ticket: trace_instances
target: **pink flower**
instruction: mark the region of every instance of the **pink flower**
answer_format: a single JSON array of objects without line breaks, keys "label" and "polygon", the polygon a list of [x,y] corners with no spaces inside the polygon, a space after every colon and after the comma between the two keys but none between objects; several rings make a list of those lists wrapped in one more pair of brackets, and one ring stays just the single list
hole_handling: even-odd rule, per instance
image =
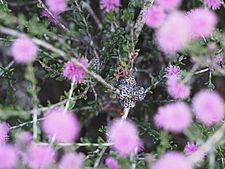
[{"label": "pink flower", "polygon": [[30,62],[34,60],[38,52],[38,48],[37,47],[31,39],[25,37],[23,38],[19,38],[14,41],[11,48],[11,53],[16,62],[21,63],[26,63]]},{"label": "pink flower", "polygon": [[155,28],[159,27],[163,22],[165,19],[166,15],[164,11],[161,7],[157,6],[153,6],[149,8],[145,11],[144,16],[145,23],[150,27]]},{"label": "pink flower", "polygon": [[186,155],[190,155],[197,151],[198,149],[198,145],[193,143],[188,142],[185,147],[184,151]]},{"label": "pink flower", "polygon": [[219,9],[221,5],[221,0],[204,0],[204,4],[208,6],[208,7],[213,9],[214,10]]},{"label": "pink flower", "polygon": [[108,168],[113,169],[120,169],[120,165],[119,165],[118,161],[111,157],[107,157],[105,161],[105,164]]},{"label": "pink flower", "polygon": [[67,6],[67,4],[65,0],[46,0],[46,3],[50,10],[52,12],[57,15],[58,14],[66,10]]},{"label": "pink flower", "polygon": [[120,0],[101,0],[100,3],[101,10],[102,9],[106,11],[106,12],[113,11],[117,10],[119,8],[120,4]]},{"label": "pink flower", "polygon": [[[84,76],[86,73],[84,70],[77,66],[71,61],[68,61],[66,64],[63,72],[64,76],[71,80],[76,82],[77,83],[82,83],[84,80]],[[80,58],[80,63],[86,67],[87,69],[88,65],[88,60],[83,58],[81,60]]]},{"label": "pink flower", "polygon": [[16,168],[17,166],[18,158],[18,154],[16,152],[15,148],[11,145],[1,145],[0,148],[0,169],[9,169]]},{"label": "pink flower", "polygon": [[48,19],[53,25],[57,25],[58,23],[58,19],[59,21],[60,16],[56,14],[50,15],[48,11],[44,10],[43,10],[41,14],[43,17],[47,17]]},{"label": "pink flower", "polygon": [[180,68],[179,66],[175,66],[171,65],[167,67],[166,70],[166,77],[168,78],[172,76],[176,76],[174,77],[180,78],[181,77],[181,73]]},{"label": "pink flower", "polygon": [[158,43],[160,49],[164,52],[169,54],[173,54],[182,49],[186,47],[186,46],[190,40],[190,28],[189,23],[187,18],[183,13],[179,12],[175,12],[171,14],[170,14],[164,23],[158,30],[156,34],[156,39]]},{"label": "pink flower", "polygon": [[4,123],[0,123],[0,145],[5,144],[7,141],[8,140],[9,126],[7,123],[3,122]]},{"label": "pink flower", "polygon": [[171,96],[176,99],[183,99],[187,98],[190,94],[190,87],[186,85],[179,81],[180,80],[179,77],[173,76],[172,76],[168,78],[167,83],[167,91],[169,94]]},{"label": "pink flower", "polygon": [[182,153],[176,152],[167,152],[166,154],[162,155],[158,161],[153,165],[151,169],[194,169],[191,163],[186,158]]},{"label": "pink flower", "polygon": [[199,121],[207,126],[210,126],[214,124],[218,123],[223,119],[225,112],[224,106],[224,102],[223,100],[218,93],[213,91],[207,90],[202,90],[194,96],[192,103],[195,115]]},{"label": "pink flower", "polygon": [[27,164],[32,168],[36,169],[43,168],[47,168],[54,162],[55,158],[55,153],[53,149],[47,144],[43,143],[32,143],[28,148],[27,152],[25,156],[24,162]]},{"label": "pink flower", "polygon": [[108,137],[108,141],[113,144],[112,146],[119,154],[123,156],[127,156],[129,155],[136,150],[138,150],[141,141],[138,135],[138,131],[136,127],[132,122],[119,119],[113,121],[111,126],[109,128],[108,132],[109,136]]},{"label": "pink flower", "polygon": [[71,142],[75,140],[78,136],[80,131],[80,127],[79,123],[77,119],[71,111],[64,112],[64,110],[60,108],[56,108],[51,110],[47,113],[47,115],[42,124],[43,131],[50,137],[55,137],[55,139],[59,142]]},{"label": "pink flower", "polygon": [[194,10],[193,10],[188,14],[189,20],[191,27],[192,36],[195,38],[201,38],[202,36],[206,37],[210,35],[214,30],[216,26],[217,22],[217,17],[214,12],[210,11],[209,9],[203,8],[198,8]]},{"label": "pink flower", "polygon": [[171,11],[169,10],[174,10],[180,6],[182,2],[182,0],[156,0],[156,3],[160,6],[166,10]]},{"label": "pink flower", "polygon": [[17,142],[21,144],[25,144],[25,145],[31,142],[32,140],[32,134],[30,132],[26,131],[25,131],[21,133],[17,136]]},{"label": "pink flower", "polygon": [[174,133],[178,133],[181,132],[187,128],[188,128],[191,123],[192,119],[192,117],[190,109],[185,103],[181,102],[176,102],[178,103],[171,103],[166,105],[159,108],[157,113],[154,118],[155,123],[157,127],[164,128],[164,129]]},{"label": "pink flower", "polygon": [[60,164],[60,169],[83,169],[83,165],[85,158],[83,154],[82,153],[78,153],[80,154],[69,152],[71,153],[64,154],[61,160],[59,166]]}]

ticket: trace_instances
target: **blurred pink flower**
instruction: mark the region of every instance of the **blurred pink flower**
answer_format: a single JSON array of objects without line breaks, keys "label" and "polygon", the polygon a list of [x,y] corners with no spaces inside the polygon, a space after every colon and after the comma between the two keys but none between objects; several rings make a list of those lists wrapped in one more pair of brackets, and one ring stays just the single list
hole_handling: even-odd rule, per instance
[{"label": "blurred pink flower", "polygon": [[109,128],[108,133],[108,141],[113,144],[112,146],[119,154],[123,156],[127,156],[134,152],[134,151],[138,150],[141,142],[139,137],[138,135],[138,131],[136,127],[132,122],[124,120],[119,119],[115,119],[117,120],[114,120]]},{"label": "blurred pink flower", "polygon": [[194,96],[192,103],[195,115],[199,121],[207,126],[211,126],[212,125],[220,122],[224,118],[225,110],[224,106],[224,102],[222,98],[218,93],[213,91],[207,90],[202,90]]},{"label": "blurred pink flower", "polygon": [[166,154],[162,155],[158,161],[157,160],[155,164],[152,164],[154,165],[150,168],[153,169],[194,169],[190,162],[186,158],[182,153],[176,152],[167,152]]},{"label": "blurred pink flower", "polygon": [[182,77],[181,76],[180,66],[179,68],[179,66],[175,66],[171,65],[167,67],[166,70],[166,77],[169,78],[172,76],[174,76],[178,78]]},{"label": "blurred pink flower", "polygon": [[0,148],[0,169],[10,169],[17,168],[18,156],[17,152],[16,154],[16,149],[11,145],[1,145]]},{"label": "blurred pink flower", "polygon": [[113,11],[114,11],[119,8],[120,4],[120,0],[101,0],[100,3],[101,10],[102,9],[106,11],[106,12]]},{"label": "blurred pink flower", "polygon": [[67,9],[67,5],[66,0],[46,0],[46,3],[50,10],[52,12],[56,15],[66,10]]},{"label": "blurred pink flower", "polygon": [[59,15],[55,14],[50,15],[50,13],[48,11],[44,10],[41,12],[41,14],[43,17],[47,17],[50,22],[54,25],[57,25],[58,23],[58,21],[60,17]]},{"label": "blurred pink flower", "polygon": [[166,10],[170,10],[168,11],[173,10],[174,10],[180,6],[182,2],[182,0],[156,0],[156,3],[160,6]]},{"label": "blurred pink flower", "polygon": [[113,169],[120,169],[121,168],[117,160],[111,157],[107,157],[105,161],[105,164],[108,168]]},{"label": "blurred pink flower", "polygon": [[47,168],[54,162],[55,158],[55,152],[50,146],[50,145],[43,143],[32,143],[28,148],[27,152],[25,156],[24,162],[30,166],[30,167],[34,169]]},{"label": "blurred pink flower", "polygon": [[171,14],[170,14],[163,24],[158,30],[156,34],[156,39],[158,43],[159,47],[164,53],[173,54],[186,47],[186,46],[190,40],[190,25],[187,18],[183,13],[179,12],[175,12]]},{"label": "blurred pink flower", "polygon": [[[84,70],[77,66],[71,61],[68,61],[66,64],[63,72],[64,76],[73,81],[75,81],[75,83],[82,83],[84,80],[84,76],[86,73]],[[80,61],[80,63],[86,67],[87,69],[88,65],[88,60],[83,58],[81,58]]]},{"label": "blurred pink flower", "polygon": [[9,136],[8,135],[10,128],[9,130],[9,125],[7,123],[3,122],[4,123],[0,123],[0,147],[3,143],[4,145],[7,141]]},{"label": "blurred pink flower", "polygon": [[185,147],[184,151],[186,155],[190,155],[197,151],[198,149],[198,145],[197,144],[188,142]]},{"label": "blurred pink flower", "polygon": [[54,108],[48,112],[46,117],[42,123],[42,128],[45,133],[50,137],[55,137],[56,141],[61,142],[70,142],[74,141],[78,137],[80,130],[80,125],[77,119],[73,113],[69,111],[65,112],[64,111],[63,109],[59,108]]},{"label": "blurred pink flower", "polygon": [[25,145],[31,142],[32,140],[32,134],[30,132],[26,131],[23,132],[18,134],[20,135],[17,136],[17,143],[24,144]]},{"label": "blurred pink flower", "polygon": [[82,153],[78,153],[80,154],[69,152],[71,153],[64,154],[61,160],[59,165],[60,167],[60,169],[83,169],[83,165],[85,158],[83,154]]},{"label": "blurred pink flower", "polygon": [[30,62],[34,60],[38,52],[38,49],[34,42],[30,39],[25,37],[23,38],[19,38],[14,41],[11,48],[11,53],[16,62],[21,63],[26,63]]},{"label": "blurred pink flower", "polygon": [[177,102],[175,103],[171,103],[161,107],[158,109],[157,113],[154,118],[154,121],[157,127],[164,128],[164,129],[174,133],[178,133],[181,132],[187,128],[188,128],[191,123],[192,119],[192,116],[191,111],[187,104],[186,104],[182,102]]},{"label": "blurred pink flower", "polygon": [[191,27],[192,36],[195,38],[200,38],[204,36],[205,37],[209,36],[214,30],[216,26],[217,22],[217,17],[214,12],[210,11],[209,9],[203,8],[199,8],[195,9],[190,12],[189,12],[188,16]]},{"label": "blurred pink flower", "polygon": [[221,0],[204,0],[204,4],[208,6],[208,7],[213,9],[214,10],[219,9],[221,5]]},{"label": "blurred pink flower", "polygon": [[171,96],[176,99],[183,99],[187,98],[190,94],[190,88],[191,87],[187,86],[181,82],[180,83],[180,78],[176,76],[172,76],[168,78],[167,83],[167,91],[169,94]]},{"label": "blurred pink flower", "polygon": [[150,27],[155,28],[159,27],[163,22],[165,20],[166,14],[162,8],[158,6],[153,6],[149,8],[145,11],[144,16],[145,23]]}]

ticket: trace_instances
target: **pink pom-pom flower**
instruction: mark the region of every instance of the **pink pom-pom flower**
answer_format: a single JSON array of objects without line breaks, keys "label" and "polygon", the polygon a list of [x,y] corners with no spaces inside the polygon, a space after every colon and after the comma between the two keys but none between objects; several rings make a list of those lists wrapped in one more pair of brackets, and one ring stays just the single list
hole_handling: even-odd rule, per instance
[{"label": "pink pom-pom flower", "polygon": [[[77,66],[71,61],[68,61],[65,66],[63,73],[65,77],[75,82],[76,83],[82,83],[84,80],[84,76],[86,73],[84,70]],[[87,68],[88,66],[88,60],[83,58],[81,58],[80,61],[81,64]]]},{"label": "pink pom-pom flower", "polygon": [[170,11],[173,10],[174,10],[180,6],[182,2],[182,0],[156,0],[156,3],[160,6],[166,10]]},{"label": "pink pom-pom flower", "polygon": [[185,147],[184,151],[186,155],[190,155],[197,151],[198,149],[198,145],[197,144],[188,142]]},{"label": "pink pom-pom flower", "polygon": [[3,122],[4,123],[0,123],[0,145],[5,144],[7,141],[8,140],[9,126],[7,123]]},{"label": "pink pom-pom flower", "polygon": [[189,20],[191,27],[191,33],[194,38],[208,37],[214,30],[216,26],[217,22],[217,17],[214,12],[210,11],[209,9],[203,8],[199,8],[192,10],[188,15]]},{"label": "pink pom-pom flower", "polygon": [[204,0],[204,4],[208,6],[208,7],[213,9],[214,10],[219,9],[221,5],[221,0]]},{"label": "pink pom-pom flower", "polygon": [[190,25],[187,18],[183,13],[179,12],[175,12],[171,14],[167,17],[167,18],[163,24],[158,30],[156,33],[156,39],[158,43],[160,49],[165,53],[170,54],[174,54],[180,50],[186,47],[186,46],[189,42],[191,37],[190,36]]},{"label": "pink pom-pom flower", "polygon": [[74,141],[78,137],[80,130],[80,126],[78,121],[74,114],[72,112],[68,111],[65,112],[63,109],[59,108],[53,108],[55,109],[51,109],[47,114],[47,115],[42,124],[42,128],[43,130],[48,136],[56,139],[56,141],[61,142],[70,142]]},{"label": "pink pom-pom flower", "polygon": [[52,12],[56,15],[66,10],[67,6],[67,4],[65,0],[47,0],[46,3],[50,10]]},{"label": "pink pom-pom flower", "polygon": [[150,27],[154,28],[158,28],[163,22],[165,19],[166,15],[164,11],[161,7],[157,6],[153,6],[149,8],[145,11],[144,16],[145,23]]},{"label": "pink pom-pom flower", "polygon": [[100,3],[100,5],[101,9],[102,9],[107,12],[112,11],[114,11],[118,9],[120,5],[120,0],[101,0]]},{"label": "pink pom-pom flower", "polygon": [[124,120],[118,119],[116,120],[114,120],[109,128],[108,133],[108,141],[113,144],[112,146],[119,154],[123,156],[127,156],[136,151],[139,147],[141,142],[139,137],[138,135],[138,131],[136,127],[132,122]]},{"label": "pink pom-pom flower", "polygon": [[23,37],[24,38],[19,38],[14,41],[11,48],[11,53],[16,62],[21,63],[26,63],[30,62],[34,60],[38,52],[38,49],[34,42],[29,38]]},{"label": "pink pom-pom flower", "polygon": [[167,152],[166,154],[162,155],[158,161],[157,160],[155,164],[152,164],[154,165],[150,168],[153,169],[194,169],[191,163],[186,158],[182,153],[176,152]]},{"label": "pink pom-pom flower", "polygon": [[224,106],[224,102],[223,100],[218,93],[213,91],[207,90],[202,90],[194,96],[192,104],[193,106],[194,112],[196,116],[199,121],[207,126],[211,126],[212,125],[221,122],[224,117],[225,111]]},{"label": "pink pom-pom flower", "polygon": [[182,77],[181,76],[181,71],[179,66],[175,66],[171,65],[167,67],[166,70],[166,77],[169,78],[173,76],[177,77],[178,78]]},{"label": "pink pom-pom flower", "polygon": [[118,162],[118,161],[111,157],[107,157],[105,161],[105,164],[108,168],[113,169],[120,169],[121,168]]},{"label": "pink pom-pom flower", "polygon": [[83,165],[85,158],[83,154],[82,153],[78,153],[80,154],[69,152],[71,153],[68,153],[64,154],[61,160],[60,161],[60,165],[59,163],[60,169],[83,169]]},{"label": "pink pom-pom flower", "polygon": [[0,169],[12,169],[17,167],[18,157],[18,153],[17,155],[16,150],[12,145],[8,145],[4,144],[6,145],[0,145]]},{"label": "pink pom-pom flower", "polygon": [[171,103],[161,107],[158,109],[157,113],[154,118],[155,123],[157,127],[164,128],[164,129],[174,133],[178,133],[181,132],[187,128],[188,128],[191,123],[192,119],[192,117],[190,109],[185,103],[181,102],[176,102],[178,103]]},{"label": "pink pom-pom flower", "polygon": [[27,131],[25,131],[21,133],[17,136],[17,143],[24,145],[31,143],[32,139],[32,134],[29,132]]},{"label": "pink pom-pom flower", "polygon": [[186,85],[181,82],[180,81],[180,77],[174,76],[172,76],[167,79],[167,91],[169,94],[171,96],[176,99],[183,99],[187,98],[190,94],[190,87]]},{"label": "pink pom-pom flower", "polygon": [[24,162],[30,166],[30,167],[34,169],[47,168],[54,162],[55,158],[55,152],[50,146],[50,145],[43,143],[32,143],[28,148],[28,149],[24,157]]}]

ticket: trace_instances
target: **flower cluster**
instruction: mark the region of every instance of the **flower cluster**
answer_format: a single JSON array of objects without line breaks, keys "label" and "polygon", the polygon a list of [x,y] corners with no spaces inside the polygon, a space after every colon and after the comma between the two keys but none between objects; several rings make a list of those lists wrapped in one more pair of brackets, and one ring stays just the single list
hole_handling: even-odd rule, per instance
[{"label": "flower cluster", "polygon": [[[75,82],[76,83],[82,83],[84,80],[84,76],[86,73],[84,70],[76,65],[72,61],[68,61],[65,66],[63,73],[64,76],[69,79]],[[88,66],[88,60],[83,58],[82,59],[81,57],[80,62],[83,66],[87,68]]]}]

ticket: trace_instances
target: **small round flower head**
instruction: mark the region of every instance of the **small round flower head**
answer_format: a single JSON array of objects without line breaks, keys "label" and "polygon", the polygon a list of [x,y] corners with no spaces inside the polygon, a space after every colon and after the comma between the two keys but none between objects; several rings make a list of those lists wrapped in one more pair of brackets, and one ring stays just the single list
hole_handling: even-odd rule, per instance
[{"label": "small round flower head", "polygon": [[33,61],[37,55],[38,51],[38,49],[34,42],[30,39],[25,37],[23,38],[19,38],[14,41],[11,48],[11,53],[16,62],[21,63],[27,63]]},{"label": "small round flower head", "polygon": [[194,96],[192,103],[195,115],[199,121],[207,126],[210,126],[214,124],[218,123],[223,119],[225,112],[224,106],[224,102],[223,100],[218,93],[213,91],[207,90],[202,90]]},{"label": "small round flower head", "polygon": [[112,11],[114,11],[118,9],[120,5],[120,0],[101,0],[100,3],[100,5],[101,9],[102,9],[107,12]]},{"label": "small round flower head", "polygon": [[154,28],[158,28],[163,22],[165,19],[166,15],[163,9],[159,6],[153,6],[149,8],[145,11],[144,16],[145,23],[150,27]]},{"label": "small round flower head", "polygon": [[156,0],[156,3],[160,6],[166,10],[171,11],[169,10],[174,10],[180,6],[182,2],[182,0]]},{"label": "small round flower head", "polygon": [[24,162],[30,166],[30,167],[34,169],[47,168],[54,162],[55,158],[55,152],[48,144],[42,143],[32,143],[28,148],[28,149],[25,156]]},{"label": "small round flower head", "polygon": [[9,169],[16,168],[17,166],[18,158],[18,154],[16,152],[15,148],[11,145],[1,145],[0,148],[0,169]]},{"label": "small round flower head", "polygon": [[171,96],[176,99],[183,99],[187,98],[190,94],[190,87],[186,85],[179,81],[180,80],[179,77],[173,76],[172,76],[168,78],[167,83],[167,91],[169,94]]},{"label": "small round flower head", "polygon": [[0,145],[5,144],[7,141],[8,140],[9,126],[7,123],[3,122],[4,123],[0,123]]},{"label": "small round flower head", "polygon": [[111,157],[107,157],[105,161],[105,165],[110,169],[120,169],[121,168],[118,162],[118,161]]},{"label": "small round flower head", "polygon": [[123,156],[127,156],[129,155],[139,148],[140,142],[141,142],[139,137],[138,135],[138,131],[136,127],[132,122],[118,119],[113,121],[111,126],[109,128],[108,132],[109,136],[108,137],[108,141],[113,144],[113,148],[121,155]]},{"label": "small round flower head", "polygon": [[166,77],[169,78],[172,76],[174,76],[178,78],[182,77],[181,76],[180,66],[179,68],[179,66],[175,66],[171,65],[167,67],[166,70]]},{"label": "small round flower head", "polygon": [[163,128],[168,131],[175,133],[177,133],[181,132],[187,128],[188,128],[192,120],[192,117],[190,109],[185,103],[181,102],[176,102],[178,103],[171,103],[166,105],[159,108],[157,113],[155,117],[154,116],[154,121],[157,127]]},{"label": "small round flower head", "polygon": [[166,154],[162,155],[158,161],[157,160],[155,164],[152,164],[154,165],[150,168],[153,169],[194,169],[190,162],[186,158],[182,153],[176,152],[167,152]]},{"label": "small round flower head", "polygon": [[198,145],[197,144],[188,142],[185,147],[184,151],[186,155],[190,155],[197,151],[198,149]]},{"label": "small round flower head", "polygon": [[64,154],[61,160],[59,165],[60,167],[60,169],[83,169],[83,165],[85,158],[83,154],[82,153],[78,153],[80,154],[69,152],[71,153]]},{"label": "small round flower head", "polygon": [[194,10],[193,10],[188,14],[189,20],[191,27],[192,36],[195,38],[200,38],[204,36],[205,37],[209,36],[212,33],[216,26],[217,22],[217,17],[214,12],[210,11],[209,9],[203,8],[198,8]]},{"label": "small round flower head", "polygon": [[[84,70],[77,66],[71,61],[68,61],[65,66],[63,73],[65,77],[77,83],[82,83],[84,80],[84,76],[86,73]],[[88,65],[88,60],[83,58],[81,60],[80,58],[80,63],[86,67],[87,69]]]},{"label": "small round flower head", "polygon": [[170,14],[166,20],[163,24],[158,30],[156,34],[156,39],[158,43],[159,47],[164,53],[173,54],[186,47],[186,46],[190,40],[190,26],[187,18],[183,13],[179,12],[175,12],[171,14]]},{"label": "small round flower head", "polygon": [[71,111],[64,112],[64,110],[60,108],[56,108],[51,110],[47,113],[47,115],[42,124],[42,128],[45,133],[50,137],[54,137],[58,142],[71,142],[75,140],[78,136],[80,131],[80,127],[79,123],[77,119]]},{"label": "small round flower head", "polygon": [[213,9],[214,10],[219,9],[221,5],[221,0],[204,0],[204,4],[208,6],[208,7]]},{"label": "small round flower head", "polygon": [[25,131],[21,133],[17,136],[17,142],[20,144],[24,144],[25,145],[31,142],[32,140],[32,134],[30,132],[26,131]]},{"label": "small round flower head", "polygon": [[65,0],[47,0],[46,3],[50,10],[52,12],[56,15],[66,10],[67,6],[67,4]]}]

